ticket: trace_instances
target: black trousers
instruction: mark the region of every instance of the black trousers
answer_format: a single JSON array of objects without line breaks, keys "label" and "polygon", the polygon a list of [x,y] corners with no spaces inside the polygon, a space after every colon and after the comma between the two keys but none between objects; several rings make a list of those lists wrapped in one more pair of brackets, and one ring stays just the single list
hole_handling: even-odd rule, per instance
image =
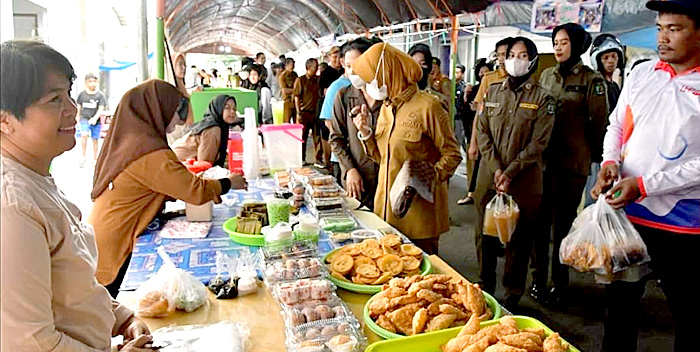
[{"label": "black trousers", "polygon": [[[543,181],[544,189],[540,210],[540,225],[537,229],[535,237],[533,263],[534,261],[533,282],[541,287],[546,287],[548,281],[549,267],[550,261],[552,266],[552,279],[556,287],[567,287],[569,280],[569,267],[560,263],[559,258],[559,250],[562,240],[567,236],[572,224],[576,217],[578,208],[586,182],[586,176],[545,172]],[[550,257],[549,247],[551,237],[553,241],[553,249]]]},{"label": "black trousers", "polygon": [[105,286],[109,293],[112,298],[116,299],[117,295],[119,294],[119,290],[124,279],[131,260],[132,254],[129,254],[119,271],[117,276],[113,282]]},{"label": "black trousers", "polygon": [[315,161],[318,163],[323,163],[323,154],[321,132],[321,127],[318,120],[313,112],[302,112],[302,121],[298,121],[303,125],[302,136],[302,162],[306,163],[306,150],[309,133],[311,133],[314,145]]},{"label": "black trousers", "polygon": [[[697,297],[697,291],[692,288],[700,279],[700,274],[697,269],[697,252],[700,247],[700,236],[680,234],[634,225],[646,243],[651,259],[650,263],[655,277],[661,278],[661,285],[674,320],[675,336],[674,352],[694,351],[697,347],[696,334],[700,328],[700,302]],[[606,314],[603,352],[636,352],[637,342],[639,331],[639,316],[642,298],[645,292],[646,280],[634,283],[615,282],[606,286],[605,298]]]}]

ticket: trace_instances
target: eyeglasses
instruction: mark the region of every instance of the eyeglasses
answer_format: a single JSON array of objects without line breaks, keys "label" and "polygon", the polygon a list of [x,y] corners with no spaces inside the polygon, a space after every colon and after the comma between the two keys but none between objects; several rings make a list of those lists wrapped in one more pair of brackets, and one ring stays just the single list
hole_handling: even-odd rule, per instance
[{"label": "eyeglasses", "polygon": [[179,104],[177,108],[177,112],[179,116],[182,121],[186,121],[188,116],[189,108],[189,99],[188,99],[184,97],[182,99],[181,97]]}]

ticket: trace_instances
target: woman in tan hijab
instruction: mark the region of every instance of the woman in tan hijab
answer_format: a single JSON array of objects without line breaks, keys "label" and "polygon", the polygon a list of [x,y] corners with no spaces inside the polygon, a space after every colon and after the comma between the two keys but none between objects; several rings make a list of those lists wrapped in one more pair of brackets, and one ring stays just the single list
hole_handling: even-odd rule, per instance
[{"label": "woman in tan hijab", "polygon": [[[462,160],[449,115],[438,98],[428,93],[418,90],[417,82],[421,79],[422,70],[411,57],[385,42],[373,46],[355,61],[352,67],[354,73],[366,82],[373,82],[364,87],[373,98],[384,101],[374,132],[369,127],[369,116],[367,107],[363,105],[354,121],[359,131],[358,137],[363,140],[368,156],[380,164],[378,186],[375,197],[375,213],[390,224],[396,227],[429,254],[437,254],[439,235],[449,230],[449,220],[447,182]],[[416,195],[406,215],[400,219],[394,215],[389,200],[389,193],[399,171],[407,160],[426,162],[434,166],[435,180],[432,203]]]},{"label": "woman in tan hijab", "polygon": [[165,135],[186,120],[188,101],[176,87],[162,80],[149,80],[133,88],[124,95],[116,111],[113,122],[98,158],[91,197],[94,202],[88,221],[94,227],[99,254],[96,277],[100,283],[106,286],[112,296],[116,296],[129,263],[135,239],[161,210],[167,197],[179,199],[189,203],[203,204],[209,201],[220,202],[220,195],[227,193],[230,188],[246,188],[245,180],[239,175],[232,175],[227,178],[216,180],[208,180],[197,177],[188,171],[168,146]]}]

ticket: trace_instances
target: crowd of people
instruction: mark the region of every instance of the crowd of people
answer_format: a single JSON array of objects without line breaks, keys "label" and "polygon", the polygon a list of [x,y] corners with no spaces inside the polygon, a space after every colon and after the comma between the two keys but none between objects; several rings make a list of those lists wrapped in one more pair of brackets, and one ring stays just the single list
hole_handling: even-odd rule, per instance
[{"label": "crowd of people", "polygon": [[[482,58],[473,68],[477,86],[464,83],[465,66],[457,66],[456,116],[450,116],[448,80],[428,47],[418,43],[406,53],[378,39],[357,38],[329,51],[323,69],[316,58],[306,60],[304,76],[296,75],[294,59],[282,58],[267,70],[265,54],[259,54],[236,75],[207,74],[194,68],[188,78],[184,56],[175,58],[175,85],[153,78],[124,93],[95,164],[92,212],[85,223],[79,211],[55,185],[49,171],[52,159],[75,146],[76,118],[81,130],[91,133],[102,104],[93,74],[86,77],[86,90],[75,100],[70,96],[75,73],[65,56],[39,42],[11,41],[2,44],[0,115],[2,220],[2,350],[102,351],[109,349],[111,335],[125,336],[124,352],[145,351],[151,338],[147,326],[115,299],[129,263],[135,240],[171,198],[195,204],[217,201],[231,189],[247,188],[246,179],[236,174],[217,180],[205,180],[190,173],[180,161],[191,158],[224,165],[229,128],[241,124],[234,97],[222,94],[211,101],[202,121],[194,123],[188,95],[199,86],[216,84],[217,80],[257,91],[261,105],[278,96],[284,103],[284,118],[303,125],[303,151],[311,133],[317,167],[332,171],[351,197],[355,197],[429,254],[438,254],[440,235],[449,230],[448,182],[462,160],[460,146],[468,157],[467,195],[459,204],[473,204],[476,211],[475,242],[479,265],[478,282],[485,291],[494,293],[497,282],[497,257],[504,252],[502,305],[517,314],[523,294],[555,307],[566,303],[570,269],[559,262],[558,248],[571,227],[584,194],[590,195],[589,203],[601,197],[615,209],[623,208],[648,247],[653,275],[659,278],[675,323],[675,352],[693,350],[699,307],[688,284],[695,281],[694,256],[700,230],[700,8],[695,1],[651,1],[646,6],[658,12],[658,60],[642,63],[625,75],[625,49],[617,38],[603,34],[594,40],[580,25],[569,23],[554,28],[551,37],[556,65],[540,72],[537,46],[526,37],[504,38],[494,48],[495,63]],[[640,303],[648,277],[622,276],[606,286],[604,352],[636,351]],[[511,239],[503,248],[499,239],[482,234],[487,202],[498,193],[509,193],[519,205],[520,217]],[[433,166],[409,172],[430,184],[430,197],[405,191],[412,201],[406,211],[398,212],[391,194],[401,170],[416,164]],[[270,123],[270,110],[260,107],[259,123]],[[580,59],[591,48],[592,69]],[[530,291],[526,287],[529,266],[533,267]],[[181,135],[169,144],[168,137],[180,129]]]}]

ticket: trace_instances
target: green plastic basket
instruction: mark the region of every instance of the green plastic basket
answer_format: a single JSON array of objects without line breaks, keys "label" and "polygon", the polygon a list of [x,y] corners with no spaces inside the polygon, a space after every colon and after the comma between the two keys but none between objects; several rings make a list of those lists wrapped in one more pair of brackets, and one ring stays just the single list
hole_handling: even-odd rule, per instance
[{"label": "green plastic basket", "polygon": [[229,219],[223,223],[222,227],[224,231],[228,233],[230,238],[235,242],[245,245],[250,246],[264,246],[264,235],[260,234],[248,234],[236,232],[237,226],[237,216]]},{"label": "green plastic basket", "polygon": [[[358,284],[351,282],[341,280],[331,276],[326,277],[333,282],[337,286],[346,290],[362,294],[375,294],[381,291],[382,285],[372,285]],[[430,261],[428,256],[424,252],[422,262],[420,267],[421,271],[421,275],[427,275],[431,273],[432,269],[432,265]],[[323,258],[323,263],[325,264],[328,257],[335,252],[341,249],[341,247],[326,254]]]},{"label": "green plastic basket", "polygon": [[[441,346],[446,344],[452,338],[457,336],[462,327],[457,327],[448,329],[406,337],[399,339],[394,339],[375,342],[366,349],[365,352],[392,352],[396,351],[407,352],[441,352]],[[541,328],[545,330],[545,334],[548,336],[554,333],[552,330],[539,321],[533,318],[524,316],[513,316],[520,329],[529,328]],[[498,323],[498,320],[491,320],[481,323],[482,328],[488,326]],[[563,341],[569,345],[567,352],[581,352],[565,340]]]},{"label": "green plastic basket", "polygon": [[[375,323],[369,314],[369,307],[374,297],[373,295],[365,304],[363,312],[364,320],[368,328],[379,336],[385,339],[400,339],[402,340],[407,338],[406,336],[393,333],[384,329]],[[482,324],[493,321],[497,321],[501,317],[502,313],[501,307],[494,297],[484,291],[483,293],[487,306],[493,311],[493,319],[482,323]],[[443,330],[441,331],[447,331],[456,329],[457,333],[461,327]],[[418,336],[429,335],[437,332],[433,332],[416,335]],[[438,350],[439,352],[439,345]]]}]

